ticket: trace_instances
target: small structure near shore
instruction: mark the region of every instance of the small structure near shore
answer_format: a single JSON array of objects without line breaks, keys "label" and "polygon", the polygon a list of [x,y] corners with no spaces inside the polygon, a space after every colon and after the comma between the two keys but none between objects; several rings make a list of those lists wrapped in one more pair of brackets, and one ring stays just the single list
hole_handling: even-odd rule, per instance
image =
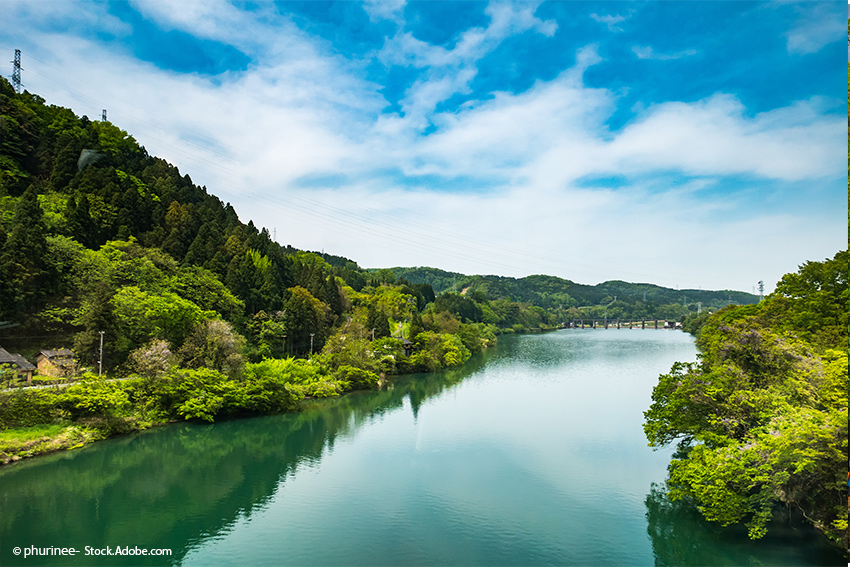
[{"label": "small structure near shore", "polygon": [[21,380],[25,379],[28,383],[32,383],[32,377],[36,367],[27,361],[24,357],[19,354],[13,354],[0,347],[0,375],[5,380],[10,378]]},{"label": "small structure near shore", "polygon": [[76,368],[77,362],[73,351],[66,348],[62,348],[55,350],[41,350],[36,358],[36,363],[39,373],[42,375],[60,378],[64,378],[72,376],[76,373]]}]

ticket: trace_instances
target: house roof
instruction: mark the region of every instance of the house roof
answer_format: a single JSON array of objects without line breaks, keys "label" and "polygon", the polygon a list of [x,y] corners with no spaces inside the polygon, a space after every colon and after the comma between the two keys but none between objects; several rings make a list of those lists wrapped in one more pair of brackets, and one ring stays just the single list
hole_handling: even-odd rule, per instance
[{"label": "house roof", "polygon": [[37,368],[30,363],[19,354],[13,354],[0,347],[0,365],[9,364],[21,370],[34,370]]},{"label": "house roof", "polygon": [[52,350],[44,349],[40,351],[39,355],[42,355],[50,359],[58,357],[65,358],[73,358],[75,355],[73,351],[69,349],[65,348],[60,348],[62,349]]}]

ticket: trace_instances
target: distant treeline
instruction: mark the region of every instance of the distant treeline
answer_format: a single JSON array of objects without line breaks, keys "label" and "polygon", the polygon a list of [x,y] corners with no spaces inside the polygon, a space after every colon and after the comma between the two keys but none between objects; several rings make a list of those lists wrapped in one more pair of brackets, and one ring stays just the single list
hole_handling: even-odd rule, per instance
[{"label": "distant treeline", "polygon": [[468,275],[424,267],[410,268],[397,267],[390,270],[393,275],[417,283],[428,283],[437,293],[454,292],[473,297],[483,297],[489,300],[504,300],[532,305],[557,312],[562,319],[603,318],[628,320],[659,319],[681,320],[700,311],[716,311],[730,304],[743,305],[757,302],[758,298],[751,294],[738,291],[677,290],[644,283],[631,283],[615,280],[591,286],[552,276],[538,275],[517,278],[488,275]]}]

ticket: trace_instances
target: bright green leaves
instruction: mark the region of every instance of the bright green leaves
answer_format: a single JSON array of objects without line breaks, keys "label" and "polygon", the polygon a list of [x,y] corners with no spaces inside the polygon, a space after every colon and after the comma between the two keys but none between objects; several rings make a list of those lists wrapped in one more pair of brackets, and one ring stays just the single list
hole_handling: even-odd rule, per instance
[{"label": "bright green leaves", "polygon": [[432,331],[425,331],[416,336],[415,352],[410,358],[410,363],[415,369],[431,371],[446,367],[453,367],[460,366],[470,358],[471,354],[457,335],[448,333],[439,334]]},{"label": "bright green leaves", "polygon": [[67,388],[59,397],[59,405],[69,411],[72,417],[89,416],[114,416],[125,412],[131,405],[127,394],[118,383],[98,379],[91,374],[88,379],[83,380]]},{"label": "bright green leaves", "polygon": [[693,447],[685,457],[671,461],[669,482],[671,499],[688,498],[694,500],[707,519],[726,525],[745,521],[752,538],[764,536],[776,502],[796,503],[817,528],[837,540],[844,534],[834,526],[846,525],[846,511],[837,495],[841,494],[846,479],[845,475],[847,436],[847,417],[839,411],[825,413],[807,408],[785,407],[786,414],[778,417],[765,427],[755,430],[742,442],[714,448],[700,444]]},{"label": "bright green leaves", "polygon": [[249,249],[246,254],[251,260],[256,270],[257,270],[261,273],[265,273],[271,266],[271,262],[268,257],[253,249]]},{"label": "bright green leaves", "polygon": [[802,265],[798,272],[785,275],[777,285],[775,293],[767,299],[761,318],[780,330],[793,332],[818,348],[847,348],[848,322],[848,304],[850,296],[850,253],[846,250],[837,253],[833,258],[818,262],[808,262]]},{"label": "bright green leaves", "polygon": [[[339,395],[353,388],[351,378],[364,388],[374,387],[377,383],[377,376],[370,372],[354,368],[351,373],[343,372],[334,376],[325,365],[301,359],[265,359],[260,362],[246,365],[245,381],[263,385],[267,389],[277,383],[278,389],[283,387],[295,399],[300,400],[306,397],[329,397]],[[343,368],[352,369],[352,367],[340,367]]]},{"label": "bright green leaves", "polygon": [[377,387],[379,382],[378,375],[370,371],[350,366],[341,366],[336,373],[338,379],[348,382],[350,388],[354,390],[373,389]]},{"label": "bright green leaves", "polygon": [[134,345],[143,343],[152,338],[159,338],[167,340],[172,344],[182,344],[197,324],[206,319],[210,319],[216,316],[215,312],[201,310],[197,305],[171,292],[155,293],[146,292],[134,286],[129,286],[120,289],[112,298],[113,311],[120,336]]},{"label": "bright green leaves", "polygon": [[242,316],[243,304],[210,272],[198,267],[181,267],[169,256],[160,250],[141,247],[132,239],[128,241],[111,241],[96,251],[78,251],[71,259],[74,265],[65,270],[70,283],[81,297],[76,322],[86,327],[86,332],[78,336],[77,347],[87,359],[97,348],[99,330],[107,331],[107,353],[112,362],[121,363],[130,352],[152,339],[165,339],[175,351],[181,346],[196,326],[203,321],[218,318],[220,314],[232,319]]},{"label": "bright green leaves", "polygon": [[745,521],[751,538],[764,536],[776,503],[795,504],[816,527],[838,542],[847,530],[847,510],[842,498],[845,491],[848,438],[848,387],[846,309],[847,283],[846,253],[840,253],[831,261],[805,264],[797,274],[786,275],[777,287],[777,293],[758,306],[724,309],[709,319],[701,329],[698,344],[703,352],[700,364],[675,364],[670,373],[661,376],[645,416],[644,430],[651,446],[659,447],[678,440],[681,449],[670,465],[670,496],[694,501],[707,519],[726,525]]},{"label": "bright green leaves", "polygon": [[98,140],[101,150],[110,155],[115,156],[127,156],[137,151],[139,147],[136,141],[131,135],[110,123],[105,121],[96,121],[91,123],[91,126],[97,134]]}]

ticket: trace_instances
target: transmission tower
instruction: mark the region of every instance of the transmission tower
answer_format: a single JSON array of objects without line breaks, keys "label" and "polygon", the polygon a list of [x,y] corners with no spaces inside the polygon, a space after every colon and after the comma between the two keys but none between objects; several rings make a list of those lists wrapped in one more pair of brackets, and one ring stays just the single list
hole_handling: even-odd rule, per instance
[{"label": "transmission tower", "polygon": [[105,122],[107,121],[107,111],[108,110],[104,109],[102,111],[102,121]]},{"label": "transmission tower", "polygon": [[16,93],[20,94],[21,90],[21,53],[20,49],[16,49],[13,64],[12,84],[14,89]]},{"label": "transmission tower", "polygon": [[759,297],[759,302],[761,302],[764,298],[764,282],[760,280],[758,283]]}]

